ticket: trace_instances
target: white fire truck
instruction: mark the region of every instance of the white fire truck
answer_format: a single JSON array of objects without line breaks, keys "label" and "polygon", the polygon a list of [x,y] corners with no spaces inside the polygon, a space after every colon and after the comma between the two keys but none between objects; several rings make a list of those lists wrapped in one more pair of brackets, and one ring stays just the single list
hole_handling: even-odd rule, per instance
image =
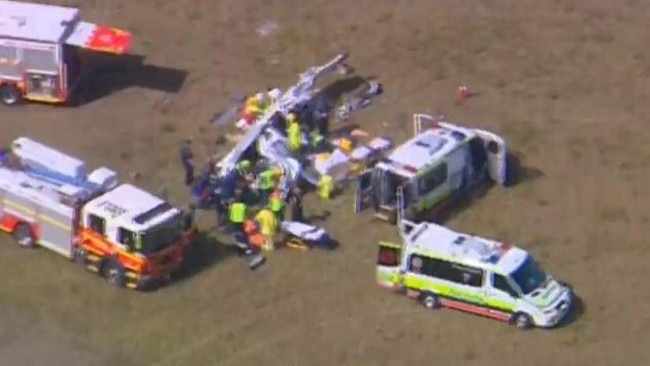
[{"label": "white fire truck", "polygon": [[131,34],[125,31],[81,21],[79,9],[75,8],[0,0],[0,102],[6,105],[15,105],[24,100],[52,103],[63,103],[68,101],[80,79],[81,64],[78,52],[81,49],[117,54],[122,54],[128,52],[131,40]]},{"label": "white fire truck", "polygon": [[0,157],[0,230],[10,233],[20,246],[29,248],[39,246],[47,248],[84,266],[88,269],[101,275],[114,285],[137,289],[141,289],[168,278],[181,267],[186,249],[191,242],[194,232],[193,226],[180,209],[173,207],[167,202],[130,184],[118,184],[116,173],[106,168],[99,168],[87,175],[85,164],[81,161],[27,138],[17,138],[9,149],[4,151]]}]

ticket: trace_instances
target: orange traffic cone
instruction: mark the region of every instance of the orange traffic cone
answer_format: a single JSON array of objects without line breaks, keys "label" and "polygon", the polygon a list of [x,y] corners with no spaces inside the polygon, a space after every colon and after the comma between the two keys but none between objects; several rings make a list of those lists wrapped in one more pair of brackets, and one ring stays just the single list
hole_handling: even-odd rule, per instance
[{"label": "orange traffic cone", "polygon": [[128,173],[129,181],[132,184],[137,184],[140,178],[140,176],[139,172],[135,171],[131,171]]},{"label": "orange traffic cone", "polygon": [[461,84],[458,88],[457,97],[458,95],[458,101],[461,103],[468,99],[471,95],[471,91],[469,89],[467,85]]}]

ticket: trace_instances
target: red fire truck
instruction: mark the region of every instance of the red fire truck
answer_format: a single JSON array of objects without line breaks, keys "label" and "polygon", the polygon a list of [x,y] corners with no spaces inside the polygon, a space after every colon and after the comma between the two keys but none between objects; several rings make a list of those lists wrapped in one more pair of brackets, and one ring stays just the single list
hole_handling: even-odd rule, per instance
[{"label": "red fire truck", "polygon": [[0,231],[11,234],[19,246],[26,248],[43,247],[55,252],[103,277],[111,284],[132,289],[146,289],[166,282],[183,269],[184,259],[195,235],[195,229],[191,215],[144,190],[129,184],[119,184],[116,173],[107,168],[100,168],[88,173],[85,162],[22,136],[12,143],[11,148],[0,151]]}]

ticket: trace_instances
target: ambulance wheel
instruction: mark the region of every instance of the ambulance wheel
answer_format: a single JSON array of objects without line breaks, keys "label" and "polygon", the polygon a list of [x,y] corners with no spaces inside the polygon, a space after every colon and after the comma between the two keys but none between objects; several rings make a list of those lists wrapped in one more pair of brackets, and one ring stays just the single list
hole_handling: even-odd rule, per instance
[{"label": "ambulance wheel", "polygon": [[102,272],[106,280],[112,285],[119,287],[124,287],[126,283],[126,276],[125,271],[121,264],[114,260],[110,260],[105,264]]},{"label": "ambulance wheel", "polygon": [[441,305],[440,301],[438,296],[432,293],[424,293],[420,296],[420,300],[423,305],[428,309],[439,309]]},{"label": "ambulance wheel", "polygon": [[22,101],[22,97],[19,89],[14,85],[9,84],[7,85],[0,86],[0,100],[4,105],[9,106],[17,105]]},{"label": "ambulance wheel", "polygon": [[35,248],[36,240],[33,232],[31,228],[28,224],[23,224],[18,225],[14,230],[13,235],[14,239],[19,246],[23,248]]},{"label": "ambulance wheel", "polygon": [[534,325],[531,317],[527,314],[522,312],[518,312],[513,315],[511,320],[512,324],[516,326],[518,329],[525,330],[531,329]]}]

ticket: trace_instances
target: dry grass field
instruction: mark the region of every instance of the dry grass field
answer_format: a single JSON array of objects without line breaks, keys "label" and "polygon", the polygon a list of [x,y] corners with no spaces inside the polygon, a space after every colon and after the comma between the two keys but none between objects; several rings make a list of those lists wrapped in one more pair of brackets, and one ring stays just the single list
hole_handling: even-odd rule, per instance
[{"label": "dry grass field", "polygon": [[[399,365],[433,363],[440,365],[643,365],[650,361],[650,287],[643,283],[650,251],[643,233],[650,228],[650,147],[644,147],[650,140],[650,54],[645,37],[650,16],[650,3],[637,0],[462,1],[440,0],[387,1],[155,0],[76,1],[87,19],[130,29],[135,35],[134,53],[144,56],[144,61],[124,61],[98,74],[89,89],[104,96],[75,109],[35,105],[0,110],[0,143],[25,134],[85,159],[93,166],[106,165],[123,173],[133,170],[143,173],[143,185],[155,191],[166,185],[175,203],[187,202],[176,151],[182,138],[193,137],[197,152],[206,157],[223,131],[207,125],[213,113],[228,106],[232,97],[270,86],[288,87],[306,67],[324,62],[343,49],[351,52],[351,62],[362,74],[379,76],[387,88],[380,102],[353,118],[366,129],[401,140],[409,137],[412,112],[444,112],[450,120],[490,129],[504,136],[523,159],[521,183],[509,189],[494,189],[446,222],[453,228],[513,241],[535,253],[549,272],[572,283],[584,304],[569,325],[552,331],[519,332],[504,324],[451,311],[429,312],[409,300],[385,292],[374,285],[375,242],[380,238],[397,239],[396,228],[374,222],[367,214],[354,217],[350,192],[324,205],[310,198],[305,207],[310,215],[332,214],[322,222],[341,243],[339,250],[329,253],[316,251],[305,254],[284,250],[272,253],[263,271],[249,272],[238,258],[227,256],[217,240],[208,235],[200,241],[191,277],[152,294],[120,291],[45,250],[24,251],[3,238],[0,257],[0,365],[234,365]],[[461,106],[455,103],[456,86],[463,81],[480,94]],[[277,32],[262,40],[255,29],[268,20],[279,23]]]}]

